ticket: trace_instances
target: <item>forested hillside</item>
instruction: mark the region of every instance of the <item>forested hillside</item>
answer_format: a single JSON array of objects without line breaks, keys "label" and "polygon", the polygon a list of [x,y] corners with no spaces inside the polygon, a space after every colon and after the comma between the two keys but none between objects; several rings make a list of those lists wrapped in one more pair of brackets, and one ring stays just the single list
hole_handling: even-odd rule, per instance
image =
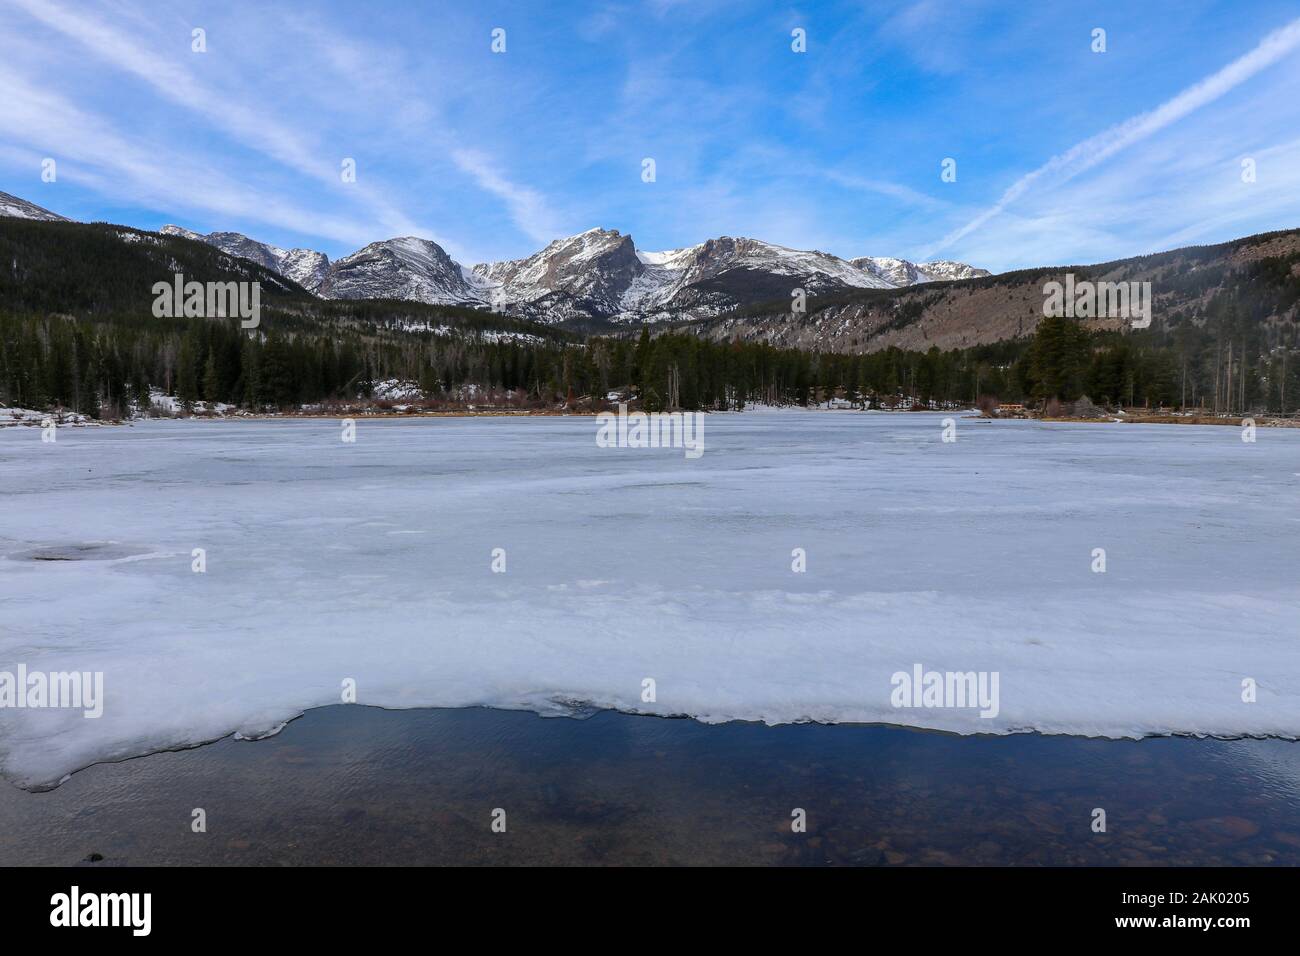
[{"label": "forested hillside", "polygon": [[[1018,295],[1037,309],[1027,333],[958,348],[874,348],[844,337],[829,347],[781,347],[753,334],[755,326],[776,321],[761,309],[733,316],[726,336],[714,322],[588,338],[484,311],[397,301],[324,301],[263,268],[196,241],[106,225],[0,219],[0,403],[27,408],[63,408],[110,419],[147,404],[151,388],[188,402],[220,402],[262,411],[365,398],[379,382],[406,381],[432,400],[461,401],[466,387],[510,395],[522,407],[555,407],[585,397],[598,402],[612,391],[635,393],[646,408],[733,408],[756,402],[815,404],[835,396],[874,406],[975,403],[982,394],[1008,401],[1070,401],[1084,394],[1104,405],[1201,406],[1220,412],[1291,412],[1299,403],[1295,313],[1300,294],[1300,253],[1290,232],[1255,238],[1194,255],[1186,250],[1143,262],[1148,274],[1161,275],[1156,321],[1145,331],[1041,316],[1041,281],[1060,270],[990,277],[815,303],[808,318],[783,317],[792,329],[829,312],[886,301],[897,329],[924,322],[937,297],[956,300],[992,289],[1009,302]],[[152,314],[152,286],[178,272],[198,281],[250,280],[263,283],[260,327],[245,331],[237,319],[157,318]],[[1078,271],[1094,278],[1123,273],[1112,264]]]}]

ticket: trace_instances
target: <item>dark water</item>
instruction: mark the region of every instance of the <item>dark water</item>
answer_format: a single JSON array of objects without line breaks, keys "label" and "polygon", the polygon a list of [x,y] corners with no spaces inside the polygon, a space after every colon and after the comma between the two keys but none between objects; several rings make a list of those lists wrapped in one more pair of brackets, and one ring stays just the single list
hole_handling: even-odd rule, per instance
[{"label": "dark water", "polygon": [[[273,738],[256,742],[225,740],[209,746],[88,768],[51,793],[27,793],[0,783],[0,864],[72,864],[99,853],[98,866],[141,864],[779,864],[790,865],[1117,864],[1300,865],[1300,743],[1164,739],[1124,742],[1058,737],[958,737],[886,727],[720,725],[603,713],[586,720],[542,719],[528,713],[480,709],[395,711],[338,706],[313,711]],[[807,833],[791,832],[791,810],[807,810]],[[1107,833],[1091,832],[1092,810],[1106,809]],[[206,810],[207,833],[191,832],[191,811]],[[506,810],[506,833],[490,830],[494,807]]]}]

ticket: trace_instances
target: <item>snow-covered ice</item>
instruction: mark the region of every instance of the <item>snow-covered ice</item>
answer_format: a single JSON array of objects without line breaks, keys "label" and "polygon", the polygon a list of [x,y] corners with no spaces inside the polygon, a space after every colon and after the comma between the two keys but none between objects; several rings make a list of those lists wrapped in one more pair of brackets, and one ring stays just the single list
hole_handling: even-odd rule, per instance
[{"label": "snow-covered ice", "polygon": [[[153,421],[126,428],[70,430],[48,445],[36,429],[0,429],[0,671],[103,671],[104,716],[87,720],[79,710],[0,709],[2,772],[21,786],[48,786],[87,764],[239,734],[257,737],[310,707],[339,702],[344,679],[356,681],[358,703],[391,707],[482,704],[560,714],[591,706],[721,719],[879,721],[973,733],[1030,730],[1123,737],[1163,733],[1300,736],[1300,584],[1295,543],[1300,524],[1300,431],[1262,429],[1251,445],[1232,427],[1053,424],[959,419],[957,443],[941,442],[943,415],[822,411],[709,416],[704,457],[686,461],[679,450],[597,448],[593,418],[363,420],[349,445],[335,420]],[[894,709],[890,675],[919,663],[929,670],[999,672],[1000,714],[987,720],[971,709]],[[206,573],[191,572],[194,548],[206,549]],[[1107,573],[1093,573],[1093,549],[1106,549]],[[806,550],[807,572],[791,572],[794,548]],[[1256,702],[1242,702],[1244,678],[1258,682]],[[505,549],[506,573],[491,572],[495,548]],[[644,679],[655,680],[655,701],[642,700]]]}]

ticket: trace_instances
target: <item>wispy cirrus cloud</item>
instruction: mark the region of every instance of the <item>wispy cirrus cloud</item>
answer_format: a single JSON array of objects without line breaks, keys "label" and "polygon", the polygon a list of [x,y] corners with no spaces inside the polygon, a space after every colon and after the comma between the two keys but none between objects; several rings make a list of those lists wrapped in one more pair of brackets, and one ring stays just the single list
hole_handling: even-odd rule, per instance
[{"label": "wispy cirrus cloud", "polygon": [[[193,116],[198,125],[248,149],[267,161],[252,176],[223,178],[210,168],[202,177],[193,173],[203,162],[178,140],[154,149],[115,127],[112,119],[62,100],[55,116],[75,113],[79,118],[51,140],[121,175],[114,201],[156,201],[161,196],[189,200],[175,205],[176,211],[198,207],[228,213],[241,206],[255,220],[356,245],[392,235],[415,234],[432,238],[457,256],[469,253],[466,241],[443,235],[409,214],[410,206],[375,184],[374,164],[363,161],[355,182],[344,183],[340,176],[342,155],[322,132],[332,123],[341,129],[333,140],[356,143],[382,166],[419,136],[448,154],[461,139],[424,96],[410,94],[427,86],[427,80],[406,70],[403,51],[380,42],[350,37],[293,12],[283,12],[271,23],[250,18],[250,28],[294,37],[282,46],[314,82],[287,93],[312,102],[311,110],[273,109],[259,80],[286,66],[278,62],[252,73],[253,62],[220,71],[218,84],[200,74],[206,58],[190,55],[185,23],[160,25],[137,9],[73,7],[50,0],[10,0],[13,7],[104,65],[144,85],[153,97]],[[501,202],[530,239],[551,238],[556,216],[541,193],[510,178],[484,149],[456,148],[454,165],[472,183]],[[318,184],[311,204],[291,219],[294,204],[276,197],[269,172],[276,168]],[[225,29],[212,35],[213,55],[237,60],[242,50],[238,34]],[[78,130],[97,130],[96,140],[117,143],[113,151],[94,154],[78,147],[89,141]],[[27,76],[22,85],[39,91],[50,87],[49,77]],[[82,163],[82,184],[107,183],[110,177],[89,175],[89,163]],[[391,131],[371,125],[380,114],[397,121]],[[351,222],[337,211],[352,208],[363,218]],[[15,139],[29,132],[19,124],[9,130]],[[132,196],[120,195],[123,181],[133,186]],[[173,189],[161,187],[169,179],[186,186]],[[128,170],[128,156],[142,161]]]},{"label": "wispy cirrus cloud", "polygon": [[943,208],[949,205],[942,200],[921,191],[896,182],[867,177],[832,169],[822,171],[821,175],[830,181],[849,189],[893,198],[908,205],[931,211]]},{"label": "wispy cirrus cloud", "polygon": [[[281,116],[272,116],[248,104],[258,102],[255,96],[232,97],[209,86],[176,60],[159,55],[158,45],[145,45],[124,30],[80,8],[67,8],[52,0],[11,0],[15,5],[46,26],[80,45],[85,51],[110,66],[128,73],[147,84],[160,96],[190,112],[200,115],[204,121],[271,159],[332,188],[341,185],[338,160]],[[387,229],[397,232],[415,232],[421,230],[398,205],[361,181],[356,189]]]},{"label": "wispy cirrus cloud", "polygon": [[28,142],[28,156],[47,156],[49,144],[58,144],[59,176],[121,198],[127,196],[156,208],[182,212],[204,211],[224,217],[251,218],[296,231],[308,220],[317,234],[351,244],[370,230],[365,220],[336,215],[322,215],[273,192],[259,191],[201,160],[156,149],[122,133],[98,116],[83,110],[59,94],[0,64],[0,86],[9,94],[0,99],[0,136],[10,143]]},{"label": "wispy cirrus cloud", "polygon": [[543,196],[536,190],[513,182],[504,175],[490,157],[481,151],[472,149],[454,149],[450,154],[458,168],[472,177],[480,187],[498,197],[507,205],[512,219],[519,229],[538,242],[544,244],[563,235],[559,218]]},{"label": "wispy cirrus cloud", "polygon": [[[1279,141],[1300,122],[1287,35],[1271,48],[1259,35],[1295,16],[1280,0],[1262,0],[1253,17],[1166,0],[1104,11],[1113,52],[1090,56],[1087,20],[1066,0],[1023,6],[984,0],[955,9],[933,1],[825,0],[793,8],[718,3],[509,6],[492,12],[446,5],[432,18],[415,6],[324,0],[310,12],[240,0],[216,6],[192,0],[0,0],[0,187],[81,219],[109,214],[131,224],[157,225],[160,215],[197,229],[234,229],[283,245],[313,244],[334,256],[399,233],[431,237],[462,262],[526,255],[554,237],[599,224],[631,233],[640,248],[670,248],[729,233],[848,256],[868,253],[918,258],[938,252],[995,268],[1133,254],[1165,241],[1211,241],[1300,223],[1300,199],[1286,194],[1295,152]],[[1246,190],[1234,173],[1245,153],[1260,158],[1260,181]],[[61,157],[59,184],[40,185],[36,155]],[[509,31],[509,53],[491,53],[489,30],[499,25]],[[208,28],[208,53],[190,54],[190,28]],[[939,162],[959,156],[961,180],[941,183]],[[357,158],[357,183],[339,181],[341,158]],[[807,27],[807,53],[792,51],[790,29]],[[644,157],[658,162],[655,183],[639,177]]]},{"label": "wispy cirrus cloud", "polygon": [[993,205],[962,226],[950,232],[926,251],[932,255],[953,245],[982,227],[1036,187],[1047,188],[1060,185],[1157,133],[1224,95],[1300,48],[1300,19],[1296,19],[1267,35],[1250,51],[1150,111],[1132,117],[1082,141],[1016,180]]}]

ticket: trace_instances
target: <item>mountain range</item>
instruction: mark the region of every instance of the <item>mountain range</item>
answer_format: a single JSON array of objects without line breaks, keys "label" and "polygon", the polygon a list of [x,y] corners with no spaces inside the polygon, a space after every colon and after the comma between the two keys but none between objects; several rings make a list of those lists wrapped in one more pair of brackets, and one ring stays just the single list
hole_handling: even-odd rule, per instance
[{"label": "mountain range", "polygon": [[[125,402],[124,382],[171,390],[183,370],[189,377],[181,392],[257,407],[339,397],[359,379],[416,383],[425,394],[449,394],[464,385],[517,389],[543,403],[636,382],[643,353],[659,396],[675,387],[671,367],[696,377],[684,393],[721,401],[719,388],[749,389],[746,399],[796,400],[825,375],[893,396],[901,389],[971,402],[980,390],[1021,399],[1037,389],[1033,342],[1053,342],[1070,353],[1076,379],[1086,367],[1087,394],[1130,404],[1212,401],[1217,408],[1292,407],[1300,391],[1299,362],[1287,368],[1300,326],[1300,230],[1291,229],[1087,265],[1047,265],[996,274],[904,285],[914,264],[876,259],[860,264],[729,237],[670,253],[641,253],[621,234],[599,230],[556,242],[527,259],[464,269],[433,243],[407,239],[376,243],[334,263],[310,250],[281,250],[232,234],[196,239],[182,230],[146,231],[120,225],[73,222],[34,204],[0,193],[0,401],[36,408],[55,402],[88,413]],[[228,322],[150,319],[155,283],[178,272],[200,282],[257,281],[263,295],[260,334],[248,337]],[[1150,328],[1140,329],[1120,313],[1077,317],[1077,330],[1053,324],[1042,339],[1047,289],[1074,282],[1149,284]],[[619,310],[666,317],[642,351],[646,326],[569,320]],[[708,311],[728,301],[728,283],[756,301],[685,322],[672,309]],[[800,315],[782,292],[795,280],[821,288]],[[451,288],[473,307],[423,302]],[[547,317],[547,324],[491,308],[502,303]],[[763,368],[777,380],[751,378]]]},{"label": "mountain range", "polygon": [[[297,311],[349,322],[361,313],[405,329],[470,329],[475,335],[552,337],[634,328],[638,322],[690,323],[694,334],[716,342],[755,342],[820,352],[869,353],[891,348],[913,351],[961,349],[1014,340],[1033,334],[1042,316],[1045,284],[1067,279],[1151,283],[1154,331],[1203,325],[1230,306],[1273,331],[1290,329],[1300,307],[1300,230],[1293,229],[1100,263],[1046,266],[995,274],[959,263],[917,263],[887,258],[840,259],[824,253],[793,250],[752,239],[722,237],[680,250],[656,253],[637,250],[630,236],[602,228],[555,241],[528,258],[463,267],[432,241],[410,237],[377,242],[335,261],[311,249],[284,250],[229,231],[202,235],[172,225],[151,233],[127,227],[78,223],[0,191],[0,217],[48,222],[57,237],[74,227],[94,233],[96,260],[126,274],[165,261],[185,261],[197,269],[261,277],[262,283],[284,281],[289,295],[314,299],[320,307]],[[15,270],[11,297],[25,306],[77,311],[55,276],[80,270],[66,245],[40,243],[39,229],[29,232],[0,259],[34,258]],[[129,305],[138,289],[111,270],[79,293],[94,310]],[[799,286],[811,293],[805,315],[792,312],[789,291]],[[1080,323],[1096,330],[1121,330],[1122,319],[1093,317]],[[128,261],[113,250],[124,243],[151,261]],[[221,257],[208,263],[204,251]]]},{"label": "mountain range", "polygon": [[[1099,263],[1037,267],[936,284],[885,290],[856,290],[823,297],[799,317],[772,304],[762,304],[694,324],[694,333],[717,342],[747,341],[817,351],[868,353],[891,348],[913,351],[962,349],[1021,339],[1034,333],[1043,317],[1046,283],[1073,281],[1149,283],[1152,297],[1152,329],[1158,336],[1223,320],[1227,327],[1258,324],[1274,342],[1291,341],[1300,311],[1300,230],[1291,229],[1249,236],[1210,245],[1187,247]],[[1130,320],[1116,316],[1096,316],[1077,320],[1087,330],[1124,331]]]},{"label": "mountain range", "polygon": [[401,237],[373,243],[332,263],[323,253],[305,249],[284,250],[233,232],[197,233],[169,224],[161,232],[207,242],[227,253],[250,258],[327,299],[396,298],[432,304],[480,307],[550,324],[600,320],[622,323],[711,318],[748,304],[790,297],[796,286],[813,296],[848,289],[885,289],[988,275],[989,271],[950,261],[916,264],[903,259],[863,257],[849,261],[823,252],[795,250],[756,239],[723,237],[667,252],[640,252],[629,234],[598,228],[554,241],[527,258],[462,266],[433,241],[416,237]]},{"label": "mountain range", "polygon": [[[847,260],[819,251],[802,251],[751,238],[720,237],[680,249],[658,252],[638,251],[631,236],[601,227],[554,241],[527,258],[463,266],[432,240],[407,236],[375,242],[334,262],[324,253],[306,248],[283,249],[228,230],[201,234],[176,225],[164,225],[160,233],[200,241],[256,263],[327,299],[393,299],[486,309],[547,324],[632,323],[716,318],[745,305],[789,299],[797,287],[813,297],[853,289],[890,289],[990,275],[989,271],[952,261],[917,263],[891,257],[863,257]],[[30,202],[0,191],[0,215],[51,221],[68,220]]]}]

